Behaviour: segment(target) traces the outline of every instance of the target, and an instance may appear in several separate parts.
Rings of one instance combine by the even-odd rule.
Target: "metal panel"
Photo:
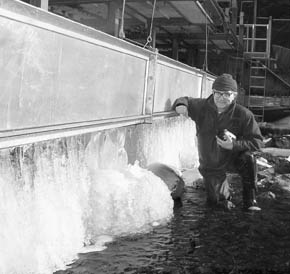
[[[154,112],[170,111],[173,103],[178,97],[185,96],[197,97],[197,98],[201,96],[201,92],[202,78],[203,74],[197,71],[192,68],[184,66],[176,65],[172,62],[158,61],[156,80],[155,94],[154,103]]]
[[[0,90],[0,148],[7,147],[92,132],[109,128],[120,127],[151,121],[160,116],[165,117],[172,115],[171,106],[174,100],[178,97],[186,95],[197,97],[204,96],[201,90],[208,87],[202,85],[202,77],[206,74],[202,70],[196,69],[151,51],[146,50],[106,34],[17,1],[0,0]]]
[[[0,9],[0,53],[2,57],[0,65],[1,72],[0,77],[0,130],[4,130],[45,126],[67,123],[124,117],[143,114],[143,98],[146,75],[146,67],[150,57],[126,50],[126,42],[120,50],[114,44],[106,46],[96,39],[83,40],[71,33],[50,30],[34,25],[34,21],[30,19],[29,23],[19,19],[7,18],[7,11]]]

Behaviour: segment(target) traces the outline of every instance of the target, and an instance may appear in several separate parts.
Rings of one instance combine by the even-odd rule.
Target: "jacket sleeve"
[[[200,103],[204,101],[204,99],[187,97],[187,96],[185,97],[181,97],[175,100],[174,104],[173,104],[172,108],[174,111],[176,107],[182,105],[186,106],[188,110],[188,114],[191,119],[195,121],[196,120],[202,104]]]
[[[256,151],[261,150],[259,149],[263,147],[263,138],[261,134],[260,129],[255,119],[253,114],[249,112],[247,112],[245,117],[242,122],[242,135],[240,136],[235,140],[233,140],[233,151],[241,152],[246,150],[251,151]]]

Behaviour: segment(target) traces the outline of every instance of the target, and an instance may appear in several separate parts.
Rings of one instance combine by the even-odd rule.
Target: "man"
[[[256,160],[253,152],[258,151],[263,144],[261,132],[253,114],[246,108],[236,103],[236,99],[238,90],[236,81],[228,74],[223,74],[217,77],[212,86],[212,90],[213,94],[206,99],[184,97],[178,98],[175,102],[173,107],[178,114],[187,115],[196,122],[196,127],[198,143],[199,159],[200,164],[199,170],[203,177],[207,195],[207,201],[211,204],[216,205],[220,204],[229,209],[235,206],[230,200],[231,196],[228,182],[226,178],[226,173],[233,165],[241,176],[243,181],[243,200],[244,208],[248,210],[260,210],[255,199],[256,183]]]

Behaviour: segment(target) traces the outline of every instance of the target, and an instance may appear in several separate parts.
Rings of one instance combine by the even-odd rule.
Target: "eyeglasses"
[[[232,96],[231,95],[235,94],[232,92],[228,92],[213,90],[213,94],[217,96],[218,97],[223,97],[224,99],[228,99]]]

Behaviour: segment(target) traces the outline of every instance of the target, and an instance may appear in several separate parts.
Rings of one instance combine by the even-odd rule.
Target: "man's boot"
[[[255,193],[256,191],[254,187],[254,182],[250,182],[244,181],[243,184],[243,205],[245,210],[254,211],[260,211],[261,209],[262,208],[258,207],[255,197]]]
[[[225,209],[229,210],[235,207],[235,206],[231,201],[230,188],[225,174],[220,174],[218,175],[212,176],[208,176],[204,177],[204,182],[207,194],[207,204],[211,206],[215,206],[224,208]]]
[[[257,205],[257,203],[255,197],[257,186],[256,181],[257,183],[257,168],[256,159],[253,153],[247,151],[247,152],[243,153],[240,158],[240,162],[239,171],[243,181],[243,197],[244,209],[252,211],[258,211],[262,209]]]

